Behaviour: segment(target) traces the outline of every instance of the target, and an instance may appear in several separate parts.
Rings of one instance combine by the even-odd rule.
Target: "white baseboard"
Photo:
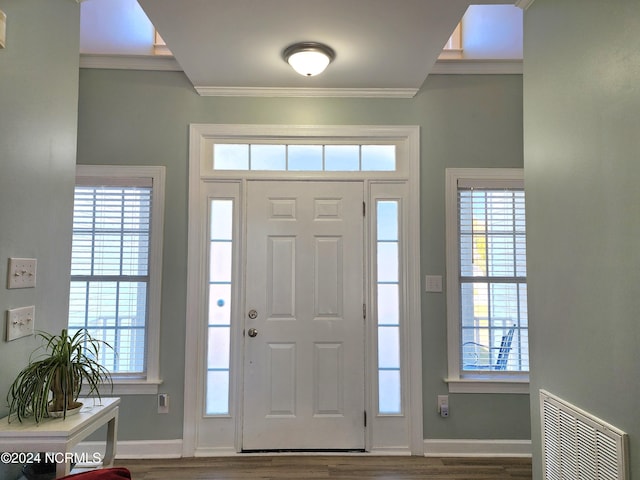
[[[222,447],[207,447],[205,448],[197,448],[194,452],[194,457],[220,457],[233,456],[238,455],[237,449],[229,447],[228,448]]]
[[[147,459],[170,458],[178,458],[182,457],[182,439],[174,440],[131,441],[118,441],[116,459]],[[102,456],[105,449],[105,442],[82,442],[73,449],[76,453],[84,453],[90,456],[97,452]]]
[[[407,447],[396,447],[398,448],[390,447],[385,448],[373,448],[367,453],[371,455],[386,456],[411,456],[412,454],[411,449]]]
[[[531,440],[472,440],[424,439],[424,455],[430,457],[531,457],[532,453]]]
[[[424,444],[424,455],[428,457],[531,457],[532,449],[530,440],[471,440],[425,439]],[[178,458],[182,457],[182,439],[174,440],[132,441],[118,441],[116,459],[139,459]],[[102,456],[105,446],[104,442],[83,442],[74,448],[75,452],[90,456],[97,452]],[[232,449],[200,449],[195,452],[195,456],[228,456],[238,454]],[[411,454],[405,449],[378,449],[369,453],[376,455],[404,455]]]

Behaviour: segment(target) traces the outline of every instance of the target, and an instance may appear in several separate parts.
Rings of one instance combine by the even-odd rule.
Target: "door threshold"
[[[344,454],[363,453],[367,453],[365,449],[266,449],[246,450],[244,449],[239,452],[245,454]]]

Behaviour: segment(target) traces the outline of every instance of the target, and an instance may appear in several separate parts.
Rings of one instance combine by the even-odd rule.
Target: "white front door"
[[[244,400],[242,436],[242,450],[304,450],[365,449],[364,420],[363,215],[363,184],[359,182],[291,182],[249,181],[247,195],[245,331],[244,344]]]

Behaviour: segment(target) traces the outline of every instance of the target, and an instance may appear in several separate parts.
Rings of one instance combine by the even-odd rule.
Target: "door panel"
[[[247,212],[246,311],[256,310],[256,318],[245,317],[245,332],[254,329],[255,336],[246,335],[244,351],[244,389],[243,450],[304,449],[364,449],[364,353],[363,286],[363,184],[358,182],[252,182],[248,183]]]

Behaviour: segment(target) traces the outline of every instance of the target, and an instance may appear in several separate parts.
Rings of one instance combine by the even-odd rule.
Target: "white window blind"
[[[103,348],[100,353],[102,364],[113,373],[124,374],[140,374],[146,371],[145,356],[148,310],[149,270],[152,188],[151,179],[92,178],[78,178],[74,204],[69,327],[71,331],[86,327],[91,335],[110,344],[114,350]]]
[[[459,180],[457,192],[458,218],[460,326],[461,370],[469,372],[490,371],[525,372],[529,370],[526,273],[526,246],[525,197],[521,181],[463,181]]]

